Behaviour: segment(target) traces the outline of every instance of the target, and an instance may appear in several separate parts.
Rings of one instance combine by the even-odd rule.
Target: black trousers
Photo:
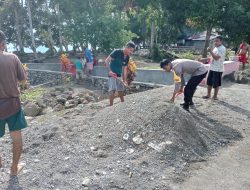
[[[201,75],[196,76],[192,76],[188,82],[184,90],[184,106],[185,108],[189,108],[189,105],[192,101],[193,96],[197,87],[200,83],[206,76],[207,72]]]

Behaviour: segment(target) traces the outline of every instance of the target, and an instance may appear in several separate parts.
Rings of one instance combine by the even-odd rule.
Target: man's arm
[[[209,58],[199,58],[198,61],[203,63],[204,64],[205,64],[211,59]]]
[[[105,65],[110,73],[111,70],[110,67],[110,61],[112,60],[111,56],[108,56],[105,61]]]
[[[123,66],[123,80],[126,84],[127,82],[127,73],[128,73],[127,69],[128,67],[127,66]]]
[[[218,55],[214,53],[213,52],[211,48],[206,49],[208,50],[213,58],[213,59],[218,60],[222,57],[218,54]]]

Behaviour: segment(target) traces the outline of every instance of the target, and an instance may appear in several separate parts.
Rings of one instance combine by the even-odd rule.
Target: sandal
[[[204,99],[209,99],[211,97],[207,95],[202,97]]]

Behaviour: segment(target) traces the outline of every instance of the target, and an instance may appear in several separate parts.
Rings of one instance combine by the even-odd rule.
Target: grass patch
[[[44,88],[39,87],[39,88],[25,90],[25,91],[21,93],[21,101],[24,101],[29,100],[34,101],[41,97],[46,91],[46,89]]]

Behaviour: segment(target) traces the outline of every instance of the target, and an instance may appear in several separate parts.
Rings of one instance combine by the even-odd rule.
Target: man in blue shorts
[[[7,123],[11,137],[13,142],[13,148],[12,150],[13,156],[11,169],[10,176],[16,176],[22,167],[19,164],[20,156],[21,158],[23,144],[22,143],[22,138],[21,129],[26,128],[27,125],[21,105],[19,95],[18,82],[22,82],[26,80],[26,74],[18,57],[14,54],[5,52],[6,44],[6,38],[4,33],[0,30],[0,137],[3,137],[5,133],[5,127]],[[2,159],[0,156],[0,169],[2,166]]]

